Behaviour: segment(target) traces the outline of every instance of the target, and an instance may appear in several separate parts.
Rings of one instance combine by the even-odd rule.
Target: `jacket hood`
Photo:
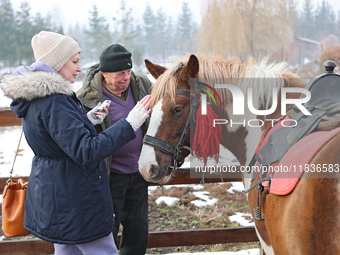
[[[5,96],[10,98],[14,101],[11,104],[11,108],[18,118],[25,116],[27,110],[31,101],[35,99],[42,98],[50,95],[59,93],[71,96],[74,92],[73,91],[72,84],[60,75],[56,73],[52,73],[41,71],[35,72],[28,72],[21,75],[11,74],[4,74],[0,80],[0,86],[3,91]]]
[[[40,72],[28,72],[22,75],[8,74],[4,74],[0,81],[0,86],[4,93],[4,95],[14,100],[22,99],[27,101],[31,101],[38,98],[43,98],[50,95],[58,93],[69,95],[73,95],[72,83],[64,79],[61,75],[45,72],[38,71]]]

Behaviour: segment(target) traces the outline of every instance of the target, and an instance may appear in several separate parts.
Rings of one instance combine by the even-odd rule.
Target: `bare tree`
[[[236,55],[244,58],[250,55],[256,56],[282,50],[294,36],[294,4],[293,0],[210,0],[205,2],[204,12],[205,14],[202,21],[202,27],[200,33],[199,52],[208,52],[213,54],[232,55]]]

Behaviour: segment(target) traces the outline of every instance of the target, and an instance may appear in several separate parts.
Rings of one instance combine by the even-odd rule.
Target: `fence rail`
[[[181,246],[202,245],[228,243],[251,242],[257,242],[258,240],[254,227],[239,227],[235,228],[221,228],[207,229],[185,230],[150,232],[149,235],[148,248]],[[25,254],[29,255],[42,254],[54,254],[54,249],[53,244],[34,238],[35,239],[17,240],[12,240],[0,241],[0,255]],[[167,185],[182,184],[198,184],[201,182],[201,178],[195,173],[195,169],[183,169],[183,172],[178,172],[176,175]],[[228,182],[241,181],[241,173],[237,172],[232,174],[228,173],[228,175],[205,174],[204,182],[207,183]],[[15,114],[10,109],[2,109],[0,112],[0,126],[12,126],[21,125],[21,119],[16,118]],[[1,177],[0,180],[0,191],[2,191],[8,178]],[[14,179],[22,178],[23,180],[28,181],[30,177],[26,176],[15,176]],[[119,247],[120,235],[118,235],[117,242],[117,247]],[[150,186],[158,185],[153,183],[149,183]]]
[[[157,232],[150,232],[149,235],[148,248],[167,247],[187,246],[196,245],[204,245],[224,243],[254,242],[258,241],[254,227],[238,227],[236,228],[226,228],[208,229],[186,230],[167,231]],[[27,240],[18,240],[0,241],[0,254],[5,255],[14,255],[23,254],[27,255],[46,254],[54,254],[54,249],[53,244],[39,239],[29,239]],[[116,245],[119,249],[120,235],[118,236]]]
[[[178,172],[180,173],[177,173],[175,178],[174,178],[168,183],[165,185],[191,184],[197,184],[201,183],[202,180],[203,179],[197,176],[199,175],[182,172]],[[204,183],[208,183],[229,182],[235,182],[242,181],[241,175],[240,173],[236,173],[232,175],[228,174],[228,177],[218,176],[220,175],[214,174],[205,174]],[[5,186],[8,179],[8,177],[0,177],[0,192],[2,191]],[[26,176],[13,176],[12,178],[16,180],[20,178],[24,181],[28,181],[30,177]],[[158,186],[159,184],[149,182],[149,186]],[[194,170],[193,168],[189,169],[190,168],[182,170],[190,172],[189,171],[193,172]]]
[[[21,119],[17,118],[15,114],[9,109],[0,109],[0,126],[15,126],[22,125]]]

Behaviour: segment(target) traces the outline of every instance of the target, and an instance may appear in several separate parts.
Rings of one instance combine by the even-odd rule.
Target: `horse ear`
[[[166,68],[159,65],[154,64],[150,61],[147,59],[145,59],[145,64],[147,69],[154,78],[156,79],[161,75],[167,70]]]
[[[191,54],[188,62],[186,66],[187,70],[189,74],[190,78],[196,78],[198,77],[199,69],[199,61],[197,57],[193,54]]]

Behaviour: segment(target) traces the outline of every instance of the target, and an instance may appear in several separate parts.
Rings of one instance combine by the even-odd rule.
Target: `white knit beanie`
[[[76,54],[81,52],[81,49],[76,41],[70,37],[62,35],[57,33],[45,31],[41,31],[40,33],[32,37],[31,43],[34,54],[36,61],[40,61],[44,63],[52,68],[57,72],[70,60],[70,58]]]

